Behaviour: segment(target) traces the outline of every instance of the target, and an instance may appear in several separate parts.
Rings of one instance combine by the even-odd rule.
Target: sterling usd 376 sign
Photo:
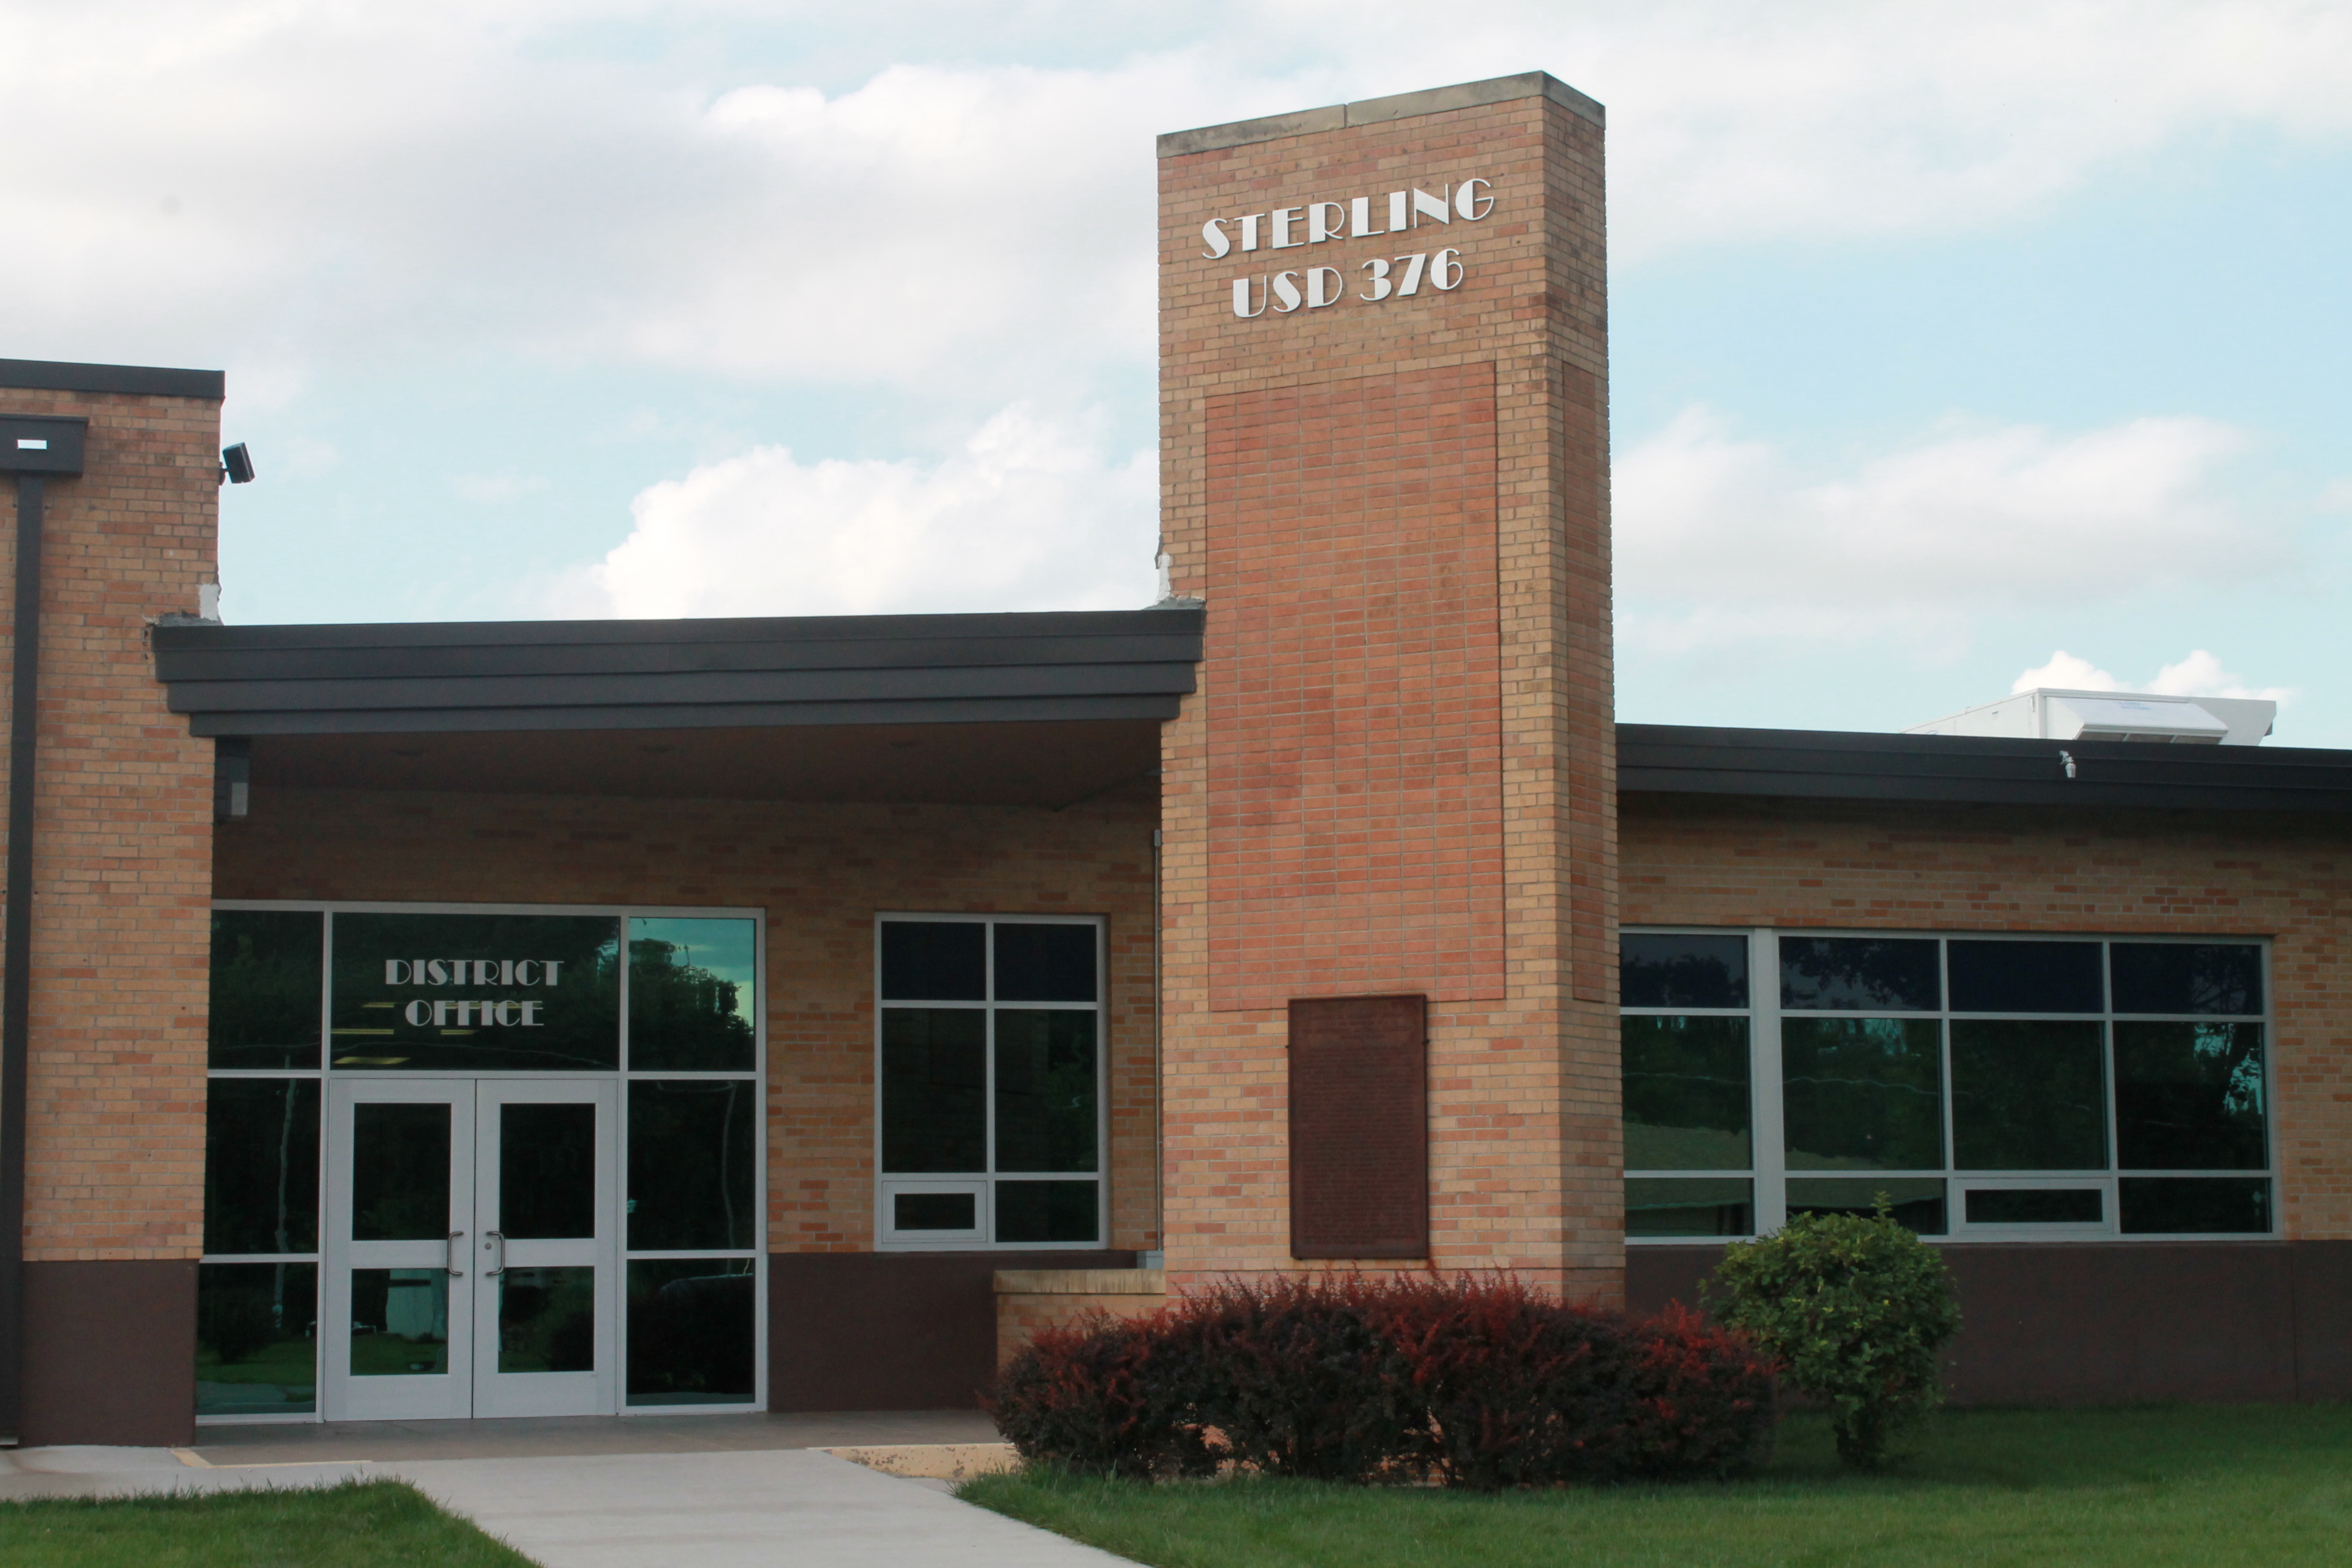
[[[1206,259],[1220,259],[1239,250],[1243,255],[1413,233],[1428,226],[1478,222],[1488,216],[1496,205],[1489,181],[1474,176],[1433,194],[1416,188],[1341,199],[1326,199],[1256,213],[1208,218],[1200,228]],[[1234,278],[1232,284],[1233,310],[1242,318],[1327,308],[1349,296],[1349,283],[1339,265],[1314,265]],[[1466,272],[1459,246],[1376,256],[1348,265],[1360,274],[1354,298],[1368,303],[1413,297],[1425,286],[1443,292],[1459,287]]]

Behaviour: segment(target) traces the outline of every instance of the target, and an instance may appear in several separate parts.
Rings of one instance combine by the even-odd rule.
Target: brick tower
[[[1163,136],[1160,145],[1162,530],[1174,594],[1205,601],[1208,632],[1199,690],[1163,739],[1166,1258],[1174,1285],[1227,1273],[1329,1267],[1507,1268],[1583,1299],[1621,1300],[1623,1259],[1613,953],[1616,921],[1601,108],[1553,79],[1538,73]]]

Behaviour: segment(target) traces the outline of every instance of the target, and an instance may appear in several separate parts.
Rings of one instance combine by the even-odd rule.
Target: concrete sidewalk
[[[0,1456],[0,1500],[46,1496],[113,1496],[329,1484],[351,1478],[402,1479],[549,1568],[1113,1568],[1126,1561],[957,1500],[934,1484],[887,1475],[822,1451],[805,1448],[250,1465],[213,1465],[185,1449],[31,1449]]]

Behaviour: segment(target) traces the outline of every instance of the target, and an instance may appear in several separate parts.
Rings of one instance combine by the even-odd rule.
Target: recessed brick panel
[[[1429,1167],[1426,999],[1420,995],[1381,995],[1294,1000],[1288,1004],[1290,1253],[1294,1258],[1424,1258],[1429,1252]]]
[[[1208,409],[1209,661],[1221,676],[1221,719],[1209,738],[1212,1009],[1278,1007],[1287,997],[1412,990],[1447,1003],[1503,994],[1503,823],[1494,370],[1481,363],[1212,398]]]

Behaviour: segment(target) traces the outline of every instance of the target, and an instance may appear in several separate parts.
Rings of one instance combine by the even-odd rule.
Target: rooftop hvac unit
[[[2036,689],[1906,730],[1906,733],[2068,740],[2106,740],[2167,743],[2254,745],[2272,732],[2277,704],[2270,700],[2204,698]]]

